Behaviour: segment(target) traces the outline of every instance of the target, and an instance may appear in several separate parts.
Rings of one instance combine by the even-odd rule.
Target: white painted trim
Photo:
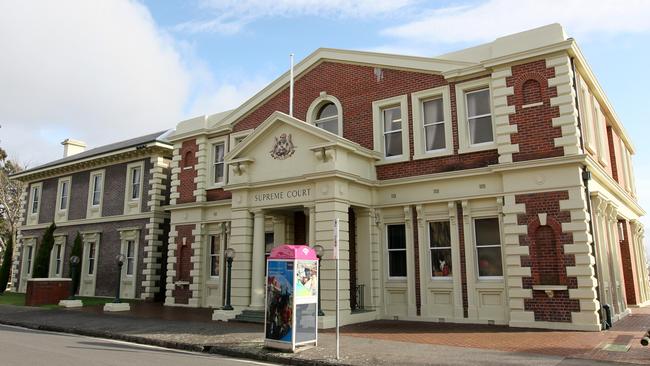
[[[410,159],[409,128],[408,97],[406,94],[372,102],[373,120],[373,150],[381,154],[381,160],[375,163],[377,165],[388,164],[407,161]],[[401,127],[402,149],[402,154],[389,157],[385,156],[385,144],[383,120],[383,110],[392,107],[399,107],[401,111]]]
[[[40,211],[42,204],[42,196],[43,182],[34,183],[29,186],[29,204],[27,208],[27,218],[26,223],[27,225],[38,224],[39,220]],[[37,193],[36,212],[33,212],[34,205],[35,189],[37,189]]]
[[[205,169],[207,173],[206,182],[206,189],[212,189],[219,188],[223,187],[226,183],[228,179],[228,166],[225,158],[229,151],[229,136],[220,136],[208,140],[206,146],[208,147],[207,152],[206,163],[206,167]],[[223,144],[223,176],[223,180],[220,182],[215,182],[214,179],[215,169],[214,171],[215,157],[214,147],[219,144]]]
[[[104,194],[105,180],[105,169],[90,171],[89,178],[88,190],[87,211],[86,218],[97,218],[102,217],[103,198]],[[93,205],[94,183],[94,177],[99,176],[101,177],[101,185],[99,193],[99,205]]]
[[[238,132],[234,132],[229,135],[229,142],[228,146],[229,148],[228,152],[229,152],[237,145],[245,140],[254,130],[255,129],[249,129],[241,131]],[[243,138],[241,141],[237,142],[238,139]]]
[[[323,106],[328,103],[333,103],[337,110],[337,136],[343,136],[343,109],[341,104],[339,100],[335,96],[329,95],[325,92],[321,92],[320,96],[315,99],[311,104],[308,109],[306,116],[306,122],[316,126],[317,115],[321,108]]]
[[[127,165],[125,177],[124,208],[123,214],[136,214],[141,212],[142,208],[142,203],[144,191],[144,187],[147,182],[144,181],[145,173],[145,161],[137,161]],[[140,177],[138,198],[132,200],[132,179],[133,169],[140,168]]]
[[[452,126],[451,106],[450,95],[450,87],[448,85],[415,92],[411,94],[411,106],[413,119],[414,143],[414,152],[413,159],[424,159],[434,157],[452,155],[454,146]],[[426,151],[426,134],[424,124],[424,118],[423,103],[429,100],[436,99],[442,97],[443,107],[443,121],[445,132],[445,148],[436,150]]]
[[[66,177],[62,177],[58,179],[57,188],[57,192],[55,206],[55,221],[57,225],[61,222],[67,222],[70,203],[71,191],[72,186],[71,175]],[[67,183],[68,188],[66,202],[66,208],[61,210],[62,193],[63,183]]]
[[[495,136],[496,136],[496,128],[494,119],[494,110],[493,95],[490,77],[479,79],[456,84],[455,88],[457,113],[459,154],[496,149],[497,147]],[[467,116],[466,97],[467,93],[477,90],[485,89],[486,87],[489,91],[490,106],[493,140],[492,142],[476,144],[471,144],[469,129],[469,121]]]

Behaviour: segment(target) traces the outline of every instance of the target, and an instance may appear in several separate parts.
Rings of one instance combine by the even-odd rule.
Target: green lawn
[[[24,306],[25,302],[25,294],[21,293],[5,292],[0,295],[0,304],[22,306]],[[78,296],[74,298],[77,299],[82,300],[84,306],[91,306],[102,305],[106,303],[111,302],[115,299],[111,298],[89,297],[80,297]],[[59,308],[59,306],[55,304],[51,304],[49,305],[43,305],[40,307],[49,308]],[[141,300],[126,299],[121,301],[125,302],[133,303]]]

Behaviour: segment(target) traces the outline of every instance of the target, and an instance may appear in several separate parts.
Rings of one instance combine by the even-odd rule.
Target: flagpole
[[[294,88],[294,55],[292,52],[290,55],[290,86],[289,107],[289,115],[293,117],[293,110]]]
[[[334,247],[334,253],[336,266],[335,271],[335,279],[336,283],[335,288],[336,293],[335,297],[336,305],[335,317],[336,329],[336,359],[338,360],[340,357],[340,351],[339,312],[339,243],[340,245],[339,236],[339,220],[340,219],[336,218],[334,224],[334,234],[335,238]]]

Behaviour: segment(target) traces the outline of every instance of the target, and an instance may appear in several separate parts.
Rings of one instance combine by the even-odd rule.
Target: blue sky
[[[650,146],[643,140],[648,131],[646,110],[650,80],[647,64],[650,57],[650,2],[641,0],[616,1],[560,0],[539,1],[527,0],[441,1],[405,0],[236,0],[140,1],[118,0],[102,1],[67,0],[54,2],[0,2],[0,36],[0,48],[5,56],[0,59],[0,144],[14,157],[32,166],[60,157],[62,150],[59,142],[68,137],[84,140],[92,147],[140,134],[171,127],[182,119],[201,114],[210,114],[234,107],[288,69],[288,54],[294,52],[298,61],[320,46],[432,56],[486,42],[500,36],[555,22],[563,24],[568,35],[576,38],[605,91],[636,145],[635,161],[638,191],[643,205],[650,208],[650,194],[644,191],[650,181]]]

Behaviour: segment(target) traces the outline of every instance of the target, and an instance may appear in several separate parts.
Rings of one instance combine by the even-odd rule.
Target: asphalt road
[[[269,365],[273,364],[196,353],[179,351],[130,343],[73,335],[38,331],[15,327],[0,325],[0,366],[7,366],[112,366],[122,365],[135,366],[246,366]]]

